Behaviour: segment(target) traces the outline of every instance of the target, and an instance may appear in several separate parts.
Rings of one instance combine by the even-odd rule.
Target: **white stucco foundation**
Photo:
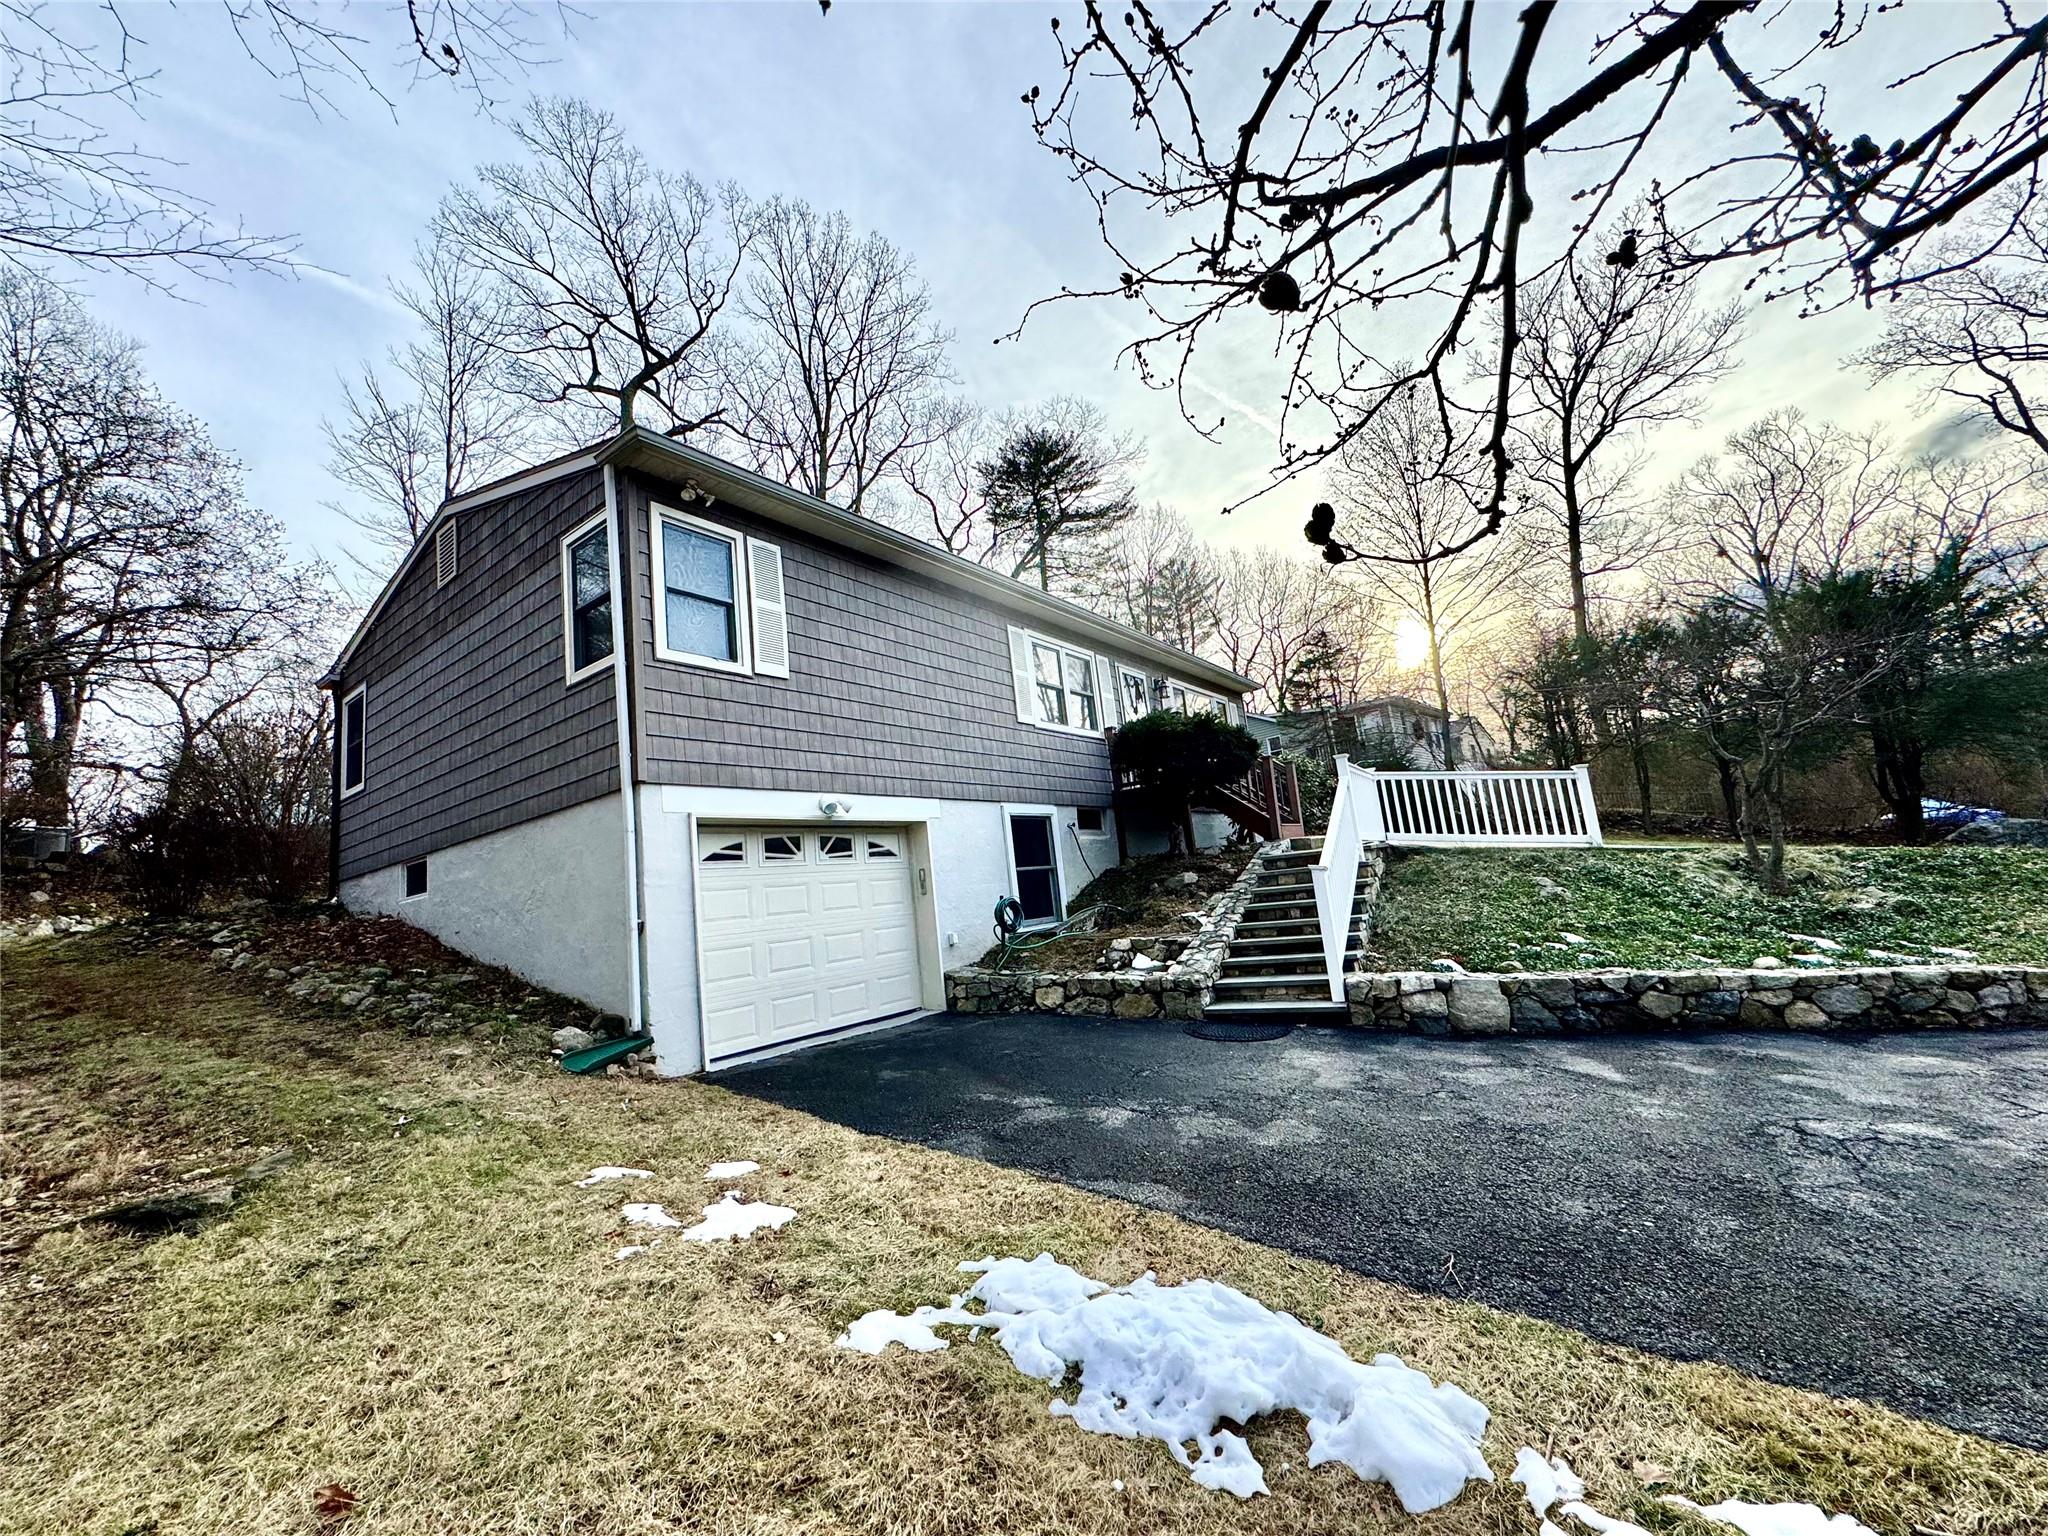
[[[428,894],[406,900],[401,863],[341,883],[341,900],[351,911],[395,916],[430,933],[457,950],[605,1012],[627,1012],[627,928],[620,801],[612,795],[428,854]]]

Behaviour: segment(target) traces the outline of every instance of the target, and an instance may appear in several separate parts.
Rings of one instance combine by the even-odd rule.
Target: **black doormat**
[[[1185,1026],[1185,1033],[1194,1038],[1217,1042],[1240,1043],[1265,1042],[1283,1038],[1294,1032],[1295,1026],[1288,1023],[1207,1019]]]

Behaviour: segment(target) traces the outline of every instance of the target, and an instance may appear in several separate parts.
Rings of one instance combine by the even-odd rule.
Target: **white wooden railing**
[[[1586,847],[1603,843],[1586,765],[1563,770],[1445,771],[1381,772],[1351,769],[1362,780],[1364,839],[1399,846]]]
[[[1367,812],[1372,799],[1367,772],[1354,767],[1346,756],[1336,756],[1337,785],[1323,843],[1317,863],[1310,870],[1331,1001],[1345,1001],[1343,965],[1355,906],[1355,890],[1364,847],[1369,838]]]
[[[1565,770],[1447,771],[1380,771],[1358,768],[1342,755],[1336,757],[1337,783],[1323,845],[1311,876],[1331,1001],[1344,1001],[1344,961],[1354,916],[1358,871],[1366,845],[1422,846],[1589,847],[1603,843],[1586,765]]]

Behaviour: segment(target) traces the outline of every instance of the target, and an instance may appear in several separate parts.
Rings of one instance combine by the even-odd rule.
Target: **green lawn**
[[[1371,965],[1384,969],[1426,968],[1441,958],[1482,971],[1537,971],[1605,967],[1747,966],[1761,956],[1801,965],[1798,956],[1823,957],[1830,963],[1952,962],[1970,956],[1996,963],[2048,963],[2048,850],[2007,848],[1830,848],[1794,849],[1787,864],[1794,887],[1785,898],[1766,898],[1744,874],[1738,850],[1719,848],[1544,851],[1427,851],[1395,856],[1375,923]]]

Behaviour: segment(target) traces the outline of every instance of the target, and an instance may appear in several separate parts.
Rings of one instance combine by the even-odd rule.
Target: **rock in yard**
[[[592,1047],[599,1042],[590,1032],[576,1026],[568,1025],[556,1029],[552,1036],[552,1045],[555,1050],[567,1054]]]

